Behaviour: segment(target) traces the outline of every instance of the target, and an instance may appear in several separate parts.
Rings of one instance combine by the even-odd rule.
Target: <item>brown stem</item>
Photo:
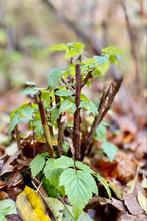
[[[54,152],[51,139],[51,136],[47,120],[46,116],[46,112],[42,101],[41,100],[40,94],[38,95],[36,95],[36,99],[39,109],[41,119],[43,128],[46,141],[47,144],[49,149],[48,149],[50,157],[54,157]]]
[[[91,148],[92,143],[93,141],[93,137],[97,127],[101,122],[110,108],[113,101],[120,87],[122,82],[122,78],[118,80],[114,80],[113,83],[112,81],[109,87],[104,89],[98,110],[99,114],[95,117],[91,127],[91,129],[88,135],[86,140],[82,146],[83,147],[82,150],[83,151],[82,156],[83,157],[88,154]],[[84,148],[85,146],[85,150],[83,150]]]
[[[63,152],[62,146],[64,139],[64,122],[62,120],[62,116],[64,115],[60,114],[57,120],[58,126],[58,152],[59,156],[61,156]],[[55,97],[56,105],[60,104],[60,97],[56,95]]]
[[[18,127],[18,125],[16,125],[14,129],[14,131],[16,138],[15,137],[16,141],[18,150],[22,152],[20,152],[21,158],[23,155],[21,147],[20,134]]]
[[[82,82],[81,87],[82,89],[86,84],[91,77],[92,79],[92,71],[89,71],[88,73],[83,80],[83,84]]]
[[[75,98],[76,110],[74,114],[74,118],[73,135],[73,144],[75,151],[75,160],[80,160],[81,156],[79,155],[81,155],[80,146],[80,120],[81,122],[80,113],[80,102],[81,86],[81,73],[80,64],[77,64],[75,67],[75,83],[76,81],[75,90]]]

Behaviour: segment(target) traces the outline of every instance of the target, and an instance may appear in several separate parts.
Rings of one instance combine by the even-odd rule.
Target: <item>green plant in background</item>
[[[30,166],[33,178],[37,175],[41,175],[45,187],[49,195],[54,195],[56,198],[58,193],[61,196],[67,196],[69,202],[73,207],[73,212],[76,221],[93,194],[98,195],[98,189],[96,182],[100,182],[105,188],[109,197],[111,197],[111,193],[109,183],[102,177],[96,173],[87,165],[80,161],[89,153],[95,140],[101,141],[103,150],[110,160],[114,159],[117,150],[115,146],[109,143],[106,139],[106,125],[103,120],[105,115],[109,109],[118,90],[123,79],[113,81],[103,92],[99,105],[97,105],[82,92],[83,88],[90,85],[90,79],[103,75],[108,69],[111,63],[118,63],[121,54],[121,50],[115,47],[109,47],[102,49],[102,56],[94,56],[88,59],[84,55],[84,51],[85,45],[81,43],[77,42],[76,43],[60,44],[50,47],[50,53],[60,52],[64,52],[64,57],[70,61],[68,66],[65,70],[53,69],[49,75],[47,88],[37,88],[33,82],[28,82],[24,92],[33,98],[31,103],[27,103],[12,112],[9,127],[9,132],[15,131],[16,135],[17,143],[20,144],[20,134],[18,134],[18,124],[28,122],[29,129],[32,130],[36,140],[41,141],[46,143],[49,151],[48,155],[44,154],[38,155],[31,162]],[[72,140],[72,144],[65,136],[65,131],[69,131],[69,139]],[[72,158],[67,155],[70,151],[73,156]],[[91,117],[91,121],[88,121],[88,117]],[[52,188],[52,193],[48,190]]]

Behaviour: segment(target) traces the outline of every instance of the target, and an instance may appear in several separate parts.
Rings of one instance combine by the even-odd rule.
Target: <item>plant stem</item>
[[[59,156],[61,156],[63,152],[62,147],[62,146],[64,139],[64,122],[62,120],[62,116],[64,115],[60,114],[57,120],[58,126],[58,152]],[[56,105],[60,104],[60,97],[56,95],[55,97]]]
[[[105,88],[102,95],[98,109],[99,114],[96,116],[95,117],[91,127],[91,129],[84,144],[82,144],[82,158],[90,152],[91,146],[93,141],[93,137],[97,127],[101,122],[110,108],[113,101],[121,85],[123,79],[121,77],[119,80],[115,80],[112,82],[111,83],[108,88]]]
[[[73,144],[75,151],[75,160],[80,160],[81,156],[80,145],[80,125],[81,121],[80,114],[80,102],[81,86],[81,73],[80,64],[76,64],[75,69],[75,98],[76,110],[74,114],[74,118],[73,135]]]
[[[83,84],[82,82],[81,87],[82,89],[86,84],[91,77],[92,79],[92,71],[89,71],[88,73],[83,80]]]
[[[40,96],[41,94],[37,95],[36,94],[36,99],[39,109],[41,119],[43,128],[46,141],[47,144],[49,149],[49,153],[50,157],[54,157],[54,152],[52,144],[51,136],[47,120],[46,116],[46,112],[42,101],[41,100],[41,96]]]
[[[20,137],[20,133],[18,127],[18,125],[16,125],[14,129],[14,131],[16,138],[15,137],[16,141],[18,150],[22,152],[20,152],[21,158],[23,155],[21,147]]]

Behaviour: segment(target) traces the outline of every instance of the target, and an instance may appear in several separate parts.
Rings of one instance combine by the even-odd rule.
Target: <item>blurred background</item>
[[[88,56],[101,53],[101,48],[111,45],[115,45],[124,51],[124,56],[121,61],[121,64],[117,67],[111,67],[105,78],[111,76],[116,77],[120,74],[124,75],[124,84],[129,90],[132,95],[137,94],[145,96],[146,72],[146,21],[146,1],[142,0],[111,0],[113,1],[105,0],[43,0],[0,0],[0,93],[1,95],[15,88],[19,88],[26,80],[34,81],[41,86],[46,82],[49,70],[55,67],[64,67],[65,62],[61,54],[49,55],[49,47],[53,44],[57,43],[78,41],[85,42]]]

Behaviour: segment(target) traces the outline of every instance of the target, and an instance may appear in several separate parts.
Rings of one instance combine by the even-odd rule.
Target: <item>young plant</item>
[[[105,188],[109,197],[111,197],[111,193],[109,183],[102,177],[96,173],[88,166],[80,161],[89,153],[93,144],[94,140],[102,141],[102,147],[105,154],[109,156],[110,160],[113,160],[116,152],[116,147],[106,141],[106,130],[105,125],[102,120],[110,108],[115,96],[121,85],[122,79],[112,81],[108,88],[105,88],[98,106],[84,94],[82,91],[85,86],[89,86],[91,79],[102,75],[107,71],[111,63],[118,63],[122,51],[114,47],[107,47],[102,50],[102,55],[89,58],[84,57],[84,44],[77,42],[76,43],[60,44],[51,47],[50,51],[54,53],[58,51],[65,52],[65,59],[69,59],[69,65],[65,70],[53,69],[49,75],[47,88],[37,88],[34,83],[28,82],[24,93],[31,95],[32,102],[23,105],[11,113],[9,132],[14,131],[19,149],[21,149],[21,139],[18,126],[19,123],[28,122],[29,129],[32,130],[36,140],[45,142],[48,147],[48,155],[44,154],[38,155],[33,159],[30,166],[33,178],[37,175],[41,173],[44,186],[50,195],[48,186],[53,188],[55,195],[67,196],[69,202],[73,207],[73,211],[76,221],[93,194],[98,194],[98,188],[95,181],[99,181]],[[91,117],[92,120],[88,122],[88,117]],[[68,131],[68,140],[65,135]],[[68,155],[72,153],[72,158]]]

